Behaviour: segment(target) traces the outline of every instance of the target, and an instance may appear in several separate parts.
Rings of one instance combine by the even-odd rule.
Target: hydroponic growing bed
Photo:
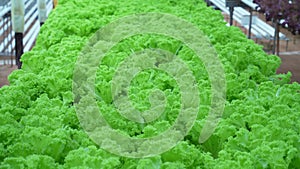
[[[278,169],[291,168],[295,169],[300,167],[300,87],[298,83],[288,84],[290,74],[276,75],[276,70],[280,64],[280,60],[277,56],[264,54],[262,47],[247,39],[243,33],[236,27],[227,27],[220,12],[207,7],[204,2],[196,0],[177,1],[173,0],[154,0],[150,1],[134,0],[129,1],[125,0],[112,1],[96,0],[61,0],[42,28],[34,49],[22,56],[23,66],[21,70],[14,71],[9,77],[10,85],[0,88],[0,168],[44,168],[122,168],[127,169],[134,168],[145,169],[160,168],[164,169],[191,168],[218,168],[222,169],[243,168],[262,169],[274,168]],[[104,150],[90,139],[80,124],[76,114],[74,96],[72,91],[73,79],[73,74],[75,63],[82,49],[95,32],[107,24],[122,17],[130,14],[152,12],[166,13],[174,15],[196,25],[208,38],[215,49],[224,68],[226,80],[226,102],[223,114],[215,130],[206,142],[198,143],[199,136],[209,112],[211,101],[210,94],[211,90],[210,79],[204,65],[189,48],[177,40],[160,35],[138,35],[123,40],[117,45],[103,58],[96,75],[95,88],[97,103],[109,125],[124,135],[138,139],[152,137],[162,133],[173,125],[180,110],[180,89],[173,78],[159,70],[148,69],[135,76],[132,81],[128,93],[134,107],[142,111],[150,109],[149,95],[155,88],[163,92],[167,102],[164,113],[155,121],[145,124],[136,123],[121,116],[114,107],[110,87],[114,73],[125,58],[133,52],[148,48],[158,48],[167,50],[175,54],[184,61],[195,77],[195,83],[200,91],[200,107],[197,118],[188,134],[173,148],[159,155],[147,158],[131,158],[115,155]]]

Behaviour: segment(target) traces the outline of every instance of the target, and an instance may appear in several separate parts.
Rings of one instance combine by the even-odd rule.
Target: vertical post
[[[276,46],[276,53],[279,57],[279,49],[280,48],[279,44],[280,46],[279,42],[280,44],[279,39],[280,41],[279,36],[279,21],[277,21],[276,24],[276,31],[277,29],[276,34],[276,41],[277,39]]]
[[[276,27],[277,23],[277,19],[273,19],[273,24],[275,28],[273,40],[273,43],[272,54],[275,54],[276,43],[277,33],[278,29],[277,31],[277,25]]]
[[[21,69],[22,65],[22,62],[20,60],[23,53],[23,33],[17,33],[16,31],[15,36],[15,40],[16,56],[16,64],[18,67],[18,69]]]
[[[11,0],[12,4],[12,22],[13,22],[12,26],[15,33],[15,45],[16,63],[19,69],[21,68],[22,64],[20,60],[23,53],[23,41],[24,23],[24,12],[25,14],[24,0]]]
[[[8,19],[8,28],[9,26],[8,31],[9,32],[7,36],[7,38],[8,36],[11,41],[13,39],[12,28],[12,22],[11,20],[12,16],[11,12],[9,12]],[[11,67],[13,67],[13,46],[12,42],[9,43],[8,52],[10,53],[10,57]]]
[[[42,26],[46,20],[47,19],[47,15],[46,2],[45,0],[38,0],[38,6],[39,16],[40,26]]]
[[[250,13],[249,26],[248,35],[248,39],[251,39],[251,35],[252,23],[252,18],[253,12],[251,11],[253,11],[251,7],[250,9]]]
[[[234,7],[229,7],[230,15],[230,26],[234,25],[233,24],[233,17]]]
[[[58,2],[58,0],[53,0],[53,8],[55,8],[57,6]]]

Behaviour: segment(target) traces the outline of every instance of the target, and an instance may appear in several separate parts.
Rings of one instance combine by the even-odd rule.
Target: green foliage
[[[221,13],[205,6],[204,2],[196,0],[179,1],[171,0],[153,0],[149,1],[135,0],[130,1],[126,0],[111,1],[95,0],[61,0],[58,7],[50,14],[49,18],[43,26],[33,50],[22,56],[23,68],[12,73],[9,78],[11,85],[0,88],[0,168],[97,168],[148,169],[157,168],[168,169],[199,168],[230,169],[235,168],[256,169],[281,168],[292,169],[300,166],[300,144],[299,140],[300,118],[300,87],[298,83],[289,84],[291,73],[276,75],[276,70],[280,64],[280,60],[277,56],[265,54],[260,46],[249,40],[245,36],[238,28],[225,26]],[[185,62],[194,75],[199,86],[201,102],[197,120],[188,135],[172,149],[156,157],[141,159],[131,159],[114,155],[98,148],[81,128],[73,105],[72,80],[75,62],[82,48],[90,37],[100,28],[112,21],[123,16],[139,12],[161,12],[173,14],[194,24],[207,35],[217,52],[226,72],[226,83],[227,87],[226,106],[221,120],[212,136],[203,144],[198,144],[198,138],[210,107],[210,81],[203,63],[187,46],[173,39],[157,35],[145,35],[131,37],[122,41],[108,52],[98,70],[95,88],[99,108],[110,125],[119,131],[132,137],[141,138],[151,137],[164,132],[173,124],[180,110],[180,90],[174,79],[167,74],[157,70],[147,70],[138,75],[132,80],[129,92],[129,97],[137,109],[146,110],[151,106],[149,100],[149,93],[155,89],[160,89],[165,94],[167,102],[166,109],[156,121],[143,125],[130,121],[119,114],[112,103],[112,97],[110,87],[112,78],[118,66],[131,53],[147,48],[159,48],[167,50],[175,54]]]

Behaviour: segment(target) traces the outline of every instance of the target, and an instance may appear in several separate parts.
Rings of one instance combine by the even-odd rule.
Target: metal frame
[[[12,29],[11,15],[10,8],[10,2],[8,2],[8,4],[3,8],[0,7],[0,66],[1,64],[5,64],[10,61],[11,66],[12,65],[17,63],[14,59],[16,55],[15,51],[16,43],[15,34]],[[34,46],[35,40],[38,35],[40,28],[40,23],[38,17],[38,9],[37,0],[25,0],[25,17],[24,34],[22,39],[22,43],[24,48],[24,52],[30,51],[33,46]],[[52,0],[47,0],[47,15],[50,15],[49,14],[53,8],[53,4]],[[19,38],[20,40],[20,38],[19,34],[17,38]]]

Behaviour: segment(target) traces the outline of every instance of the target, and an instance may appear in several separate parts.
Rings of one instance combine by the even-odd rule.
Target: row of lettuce
[[[251,169],[276,168],[297,168],[300,164],[300,87],[298,83],[289,84],[291,73],[277,75],[276,70],[280,64],[280,60],[277,56],[264,54],[262,47],[247,39],[243,33],[236,27],[227,27],[220,12],[207,7],[204,2],[197,0],[176,1],[172,0],[156,0],[150,1],[134,0],[130,1],[124,0],[113,1],[95,0],[61,0],[59,6],[52,12],[47,21],[42,27],[35,46],[32,50],[22,56],[23,66],[21,70],[14,71],[9,77],[10,85],[0,88],[0,168],[136,168],[208,168],[247,168]],[[73,103],[72,84],[73,71],[76,60],[82,48],[88,40],[98,29],[112,21],[126,15],[141,12],[159,12],[172,14],[182,18],[194,24],[207,35],[217,52],[226,72],[226,106],[221,120],[212,136],[203,144],[198,143],[199,134],[204,123],[210,104],[210,87],[209,78],[204,66],[188,48],[184,47],[178,52],[178,56],[185,61],[196,77],[198,86],[201,91],[201,108],[194,126],[187,136],[172,149],[156,157],[140,159],[132,159],[111,154],[101,149],[93,142],[89,138],[80,126]],[[112,77],[119,63],[134,50],[153,47],[166,49],[173,52],[177,50],[179,42],[165,37],[145,35],[130,38],[121,42],[106,56],[97,73],[96,92],[102,99],[98,99],[99,107],[112,127],[120,130],[132,137],[149,137],[159,134],[171,126],[179,111],[179,89],[173,79],[162,72],[155,70],[147,70],[133,80],[129,97],[138,109],[145,110],[150,107],[146,97],[153,88],[158,88],[165,93],[168,102],[165,115],[156,121],[145,126],[139,125],[124,118],[113,109],[112,98],[109,88]]]

